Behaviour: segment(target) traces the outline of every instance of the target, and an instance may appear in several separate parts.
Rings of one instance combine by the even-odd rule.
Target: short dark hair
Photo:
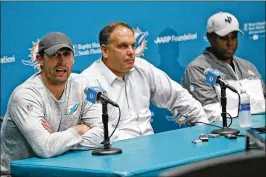
[[[44,50],[43,50],[38,53],[43,60],[44,58]]]
[[[134,35],[134,31],[132,27],[127,24],[123,22],[115,22],[113,23],[112,23],[106,26],[100,31],[99,38],[100,45],[104,44],[107,45],[108,45],[110,41],[109,42],[110,35],[114,30],[116,27],[121,26],[125,27],[131,30],[133,33]]]

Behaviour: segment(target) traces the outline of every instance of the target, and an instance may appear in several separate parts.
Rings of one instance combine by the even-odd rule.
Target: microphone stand
[[[226,109],[227,100],[226,95],[226,86],[222,84],[220,85],[221,87],[221,99],[222,113],[221,113],[223,124],[223,128],[214,130],[211,132],[215,134],[225,135],[229,134],[233,134],[235,135],[240,133],[240,131],[236,129],[228,128],[227,125],[227,119],[226,114],[227,116]]]
[[[108,124],[108,117],[107,104],[108,104],[105,100],[101,99],[100,100],[102,104],[102,120],[104,128],[104,141],[101,143],[105,146],[104,147],[103,149],[96,149],[92,151],[92,155],[107,155],[118,154],[122,153],[122,150],[118,148],[111,148],[110,139],[109,141]]]

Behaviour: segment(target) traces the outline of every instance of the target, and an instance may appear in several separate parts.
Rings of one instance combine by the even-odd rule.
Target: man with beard
[[[48,158],[59,155],[71,149],[77,149],[80,143],[91,144],[96,140],[103,141],[101,117],[101,105],[97,104],[93,105],[87,102],[85,98],[84,89],[89,83],[86,78],[76,74],[71,74],[74,61],[74,55],[72,42],[65,34],[58,32],[48,33],[40,42],[38,50],[37,60],[40,65],[41,71],[32,76],[14,90],[9,100],[7,111],[3,123],[1,133],[1,175],[10,174],[10,164],[11,160],[17,160],[37,156],[44,158]]]
[[[111,140],[115,141],[132,138],[144,135],[149,135],[154,133],[151,124],[150,100],[155,105],[161,108],[165,108],[171,111],[176,111],[186,118],[185,120],[193,124],[199,121],[208,122],[201,104],[190,95],[186,89],[173,80],[165,73],[143,59],[135,57],[135,44],[136,42],[133,29],[125,23],[121,22],[115,22],[104,27],[99,34],[100,45],[102,53],[102,57],[82,72],[81,74],[89,78],[96,79],[101,87],[106,91],[108,97],[117,103],[121,109],[121,120]],[[109,130],[113,129],[116,125],[119,114],[118,110],[110,105],[108,105],[109,119]]]
[[[239,93],[242,88],[245,89],[251,98],[251,113],[265,112],[265,100],[263,95],[264,89],[264,83],[259,72],[253,64],[248,61],[235,56],[234,55],[238,46],[238,36],[239,32],[243,34],[243,33],[239,28],[239,22],[234,15],[224,12],[219,12],[210,17],[207,22],[207,38],[210,43],[210,47],[207,47],[205,51],[188,65],[185,71],[182,82],[182,86],[188,90],[197,100],[201,102],[209,120],[211,121],[221,120],[220,90],[219,86],[212,87],[206,83],[204,73],[208,69],[216,69],[224,73],[225,75],[224,79],[234,87],[236,88]],[[227,102],[227,111],[232,117],[236,117],[238,112],[238,104],[239,100],[237,94],[226,88]]]

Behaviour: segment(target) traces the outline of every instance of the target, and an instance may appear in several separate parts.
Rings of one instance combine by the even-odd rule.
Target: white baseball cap
[[[212,33],[213,32],[220,36],[225,36],[231,32],[235,31],[239,31],[240,33],[244,34],[239,28],[239,23],[235,16],[232,15],[232,14],[225,12],[218,12],[210,17],[207,22],[207,28],[206,28],[208,33]]]

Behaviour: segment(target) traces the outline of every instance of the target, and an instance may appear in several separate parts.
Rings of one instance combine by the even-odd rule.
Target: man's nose
[[[57,56],[58,62],[58,63],[62,63],[66,61],[65,56],[63,55],[59,55]]]
[[[130,55],[134,54],[135,52],[135,48],[130,46],[128,49],[127,54]]]
[[[228,37],[227,44],[229,46],[231,46],[233,43],[233,39],[229,38]]]

